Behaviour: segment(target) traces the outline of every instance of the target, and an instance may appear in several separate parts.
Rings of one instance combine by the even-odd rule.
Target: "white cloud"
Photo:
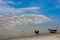
[[[33,12],[35,12],[33,11],[39,9],[39,7],[34,7],[22,8],[15,9],[15,8],[3,7],[5,8],[0,8],[0,14],[1,14],[5,15],[3,17],[7,16],[11,16],[7,14],[11,14],[13,15],[18,14],[24,14],[23,10],[24,11],[25,11],[29,10]]]
[[[10,6],[9,7],[7,3],[13,3],[14,4],[15,3],[10,1],[10,2],[4,2],[4,1],[0,0],[2,2],[0,3],[1,6],[0,6],[0,14],[1,16],[0,16],[0,21],[4,22],[4,24],[2,24],[3,27],[8,27],[9,26],[11,27],[11,26],[15,26],[17,24],[23,25],[23,24],[29,24],[30,23],[31,24],[31,23],[34,23],[34,24],[39,24],[44,22],[50,21],[50,19],[42,15],[38,15],[38,14],[26,14],[24,13],[25,10],[27,12],[27,10],[30,10],[31,11],[34,12],[34,10],[36,11],[37,10],[40,9],[40,7],[26,7],[26,8],[18,8],[17,10],[16,8],[11,8]],[[20,16],[17,16],[17,17],[16,16],[13,16],[14,14],[20,14]],[[8,17],[8,16],[11,16],[11,17]],[[4,3],[6,3],[4,4]],[[23,15],[22,15],[23,14]],[[12,15],[12,16],[11,15]],[[6,17],[6,18],[5,17]]]
[[[24,12],[23,11],[31,10],[30,11],[32,10],[33,11],[41,8],[37,7],[30,7],[22,8],[18,8],[18,9],[10,7],[8,4],[9,3],[16,4],[16,3],[12,1],[8,1],[0,0],[0,14],[3,14],[3,17],[7,16],[11,16],[7,14],[11,14],[14,15],[20,13],[18,14],[23,14]],[[19,1],[18,3],[20,3]]]
[[[7,6],[9,4],[14,4],[19,5],[17,4],[22,4],[22,2],[18,1],[20,2],[15,2],[11,0],[0,0],[0,5],[3,6],[1,5]]]
[[[18,24],[22,25],[26,24],[24,25],[28,24],[32,24],[31,23],[35,24],[39,24],[49,21],[50,21],[52,20],[48,18],[43,15],[33,14],[23,14],[25,15],[15,16],[4,19],[0,20],[1,21],[3,21],[5,23],[1,26],[9,27],[7,26],[11,27],[14,26]]]
[[[11,1],[7,1],[7,4],[17,4],[15,2]]]
[[[23,11],[31,10],[30,11],[32,10],[33,11],[41,8],[38,7],[29,7],[25,8],[19,8],[13,11],[23,13]]]
[[[26,19],[24,17],[21,18],[21,16],[23,16],[23,15],[21,15],[21,16],[17,17],[19,20],[17,20],[15,19],[16,17],[14,17],[12,16],[12,17],[6,19],[5,17],[11,16],[9,14],[15,15],[14,14],[20,13],[20,14],[26,14],[23,11],[26,11],[29,10],[31,11],[34,12],[34,9],[36,11],[36,10],[40,9],[39,7],[26,7],[26,8],[18,8],[18,9],[12,8],[7,5],[7,4],[4,4],[4,2],[1,3],[4,4],[4,5],[2,5],[0,6],[0,14],[1,16],[0,16],[0,21],[5,23],[4,24],[2,24],[3,27],[5,27],[5,28],[9,26],[11,27],[12,26],[16,25],[17,24],[23,25],[24,24],[32,23],[33,22],[32,19],[26,18]],[[4,6],[4,5],[6,5]],[[29,20],[27,21],[27,20]],[[10,2],[11,3],[11,2]],[[27,15],[26,15],[27,16]],[[30,15],[31,16],[31,15]],[[3,20],[2,20],[3,19]],[[23,19],[24,19],[24,20]]]

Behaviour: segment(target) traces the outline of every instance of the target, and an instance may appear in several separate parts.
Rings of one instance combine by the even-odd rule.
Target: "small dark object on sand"
[[[51,32],[49,33],[56,33],[57,31],[57,29],[47,29]]]
[[[39,30],[35,30],[35,32],[34,30],[35,34],[39,34]]]

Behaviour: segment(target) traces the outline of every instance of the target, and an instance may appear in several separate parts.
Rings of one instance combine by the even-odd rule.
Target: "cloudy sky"
[[[18,26],[18,24],[21,25],[25,25],[29,26],[33,25],[38,26],[36,25],[43,26],[56,26],[60,25],[60,0],[0,0],[0,26],[4,25],[2,26],[9,26],[7,25],[12,26],[13,26],[17,24]]]

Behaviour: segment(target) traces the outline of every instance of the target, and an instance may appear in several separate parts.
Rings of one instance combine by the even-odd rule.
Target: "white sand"
[[[41,36],[29,37],[22,38],[10,39],[11,40],[60,40],[60,34],[53,34],[51,35],[45,35]]]

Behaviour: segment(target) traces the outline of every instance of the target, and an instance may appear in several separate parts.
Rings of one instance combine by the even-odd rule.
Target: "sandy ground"
[[[21,38],[9,39],[5,39],[8,40],[60,40],[60,34],[51,34],[53,35],[49,35],[37,36],[27,37]]]

